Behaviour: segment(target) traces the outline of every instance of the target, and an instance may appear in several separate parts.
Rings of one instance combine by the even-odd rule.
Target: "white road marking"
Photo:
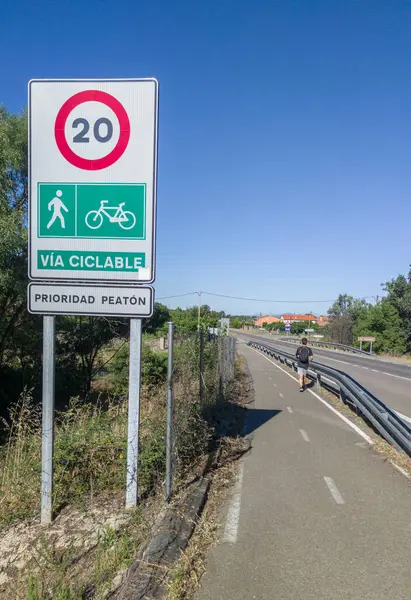
[[[272,384],[275,386],[273,387],[277,387],[277,384],[276,383]]]
[[[323,358],[351,366],[353,366],[359,368],[369,369],[369,367],[366,367],[362,366],[352,363],[332,358],[328,356],[323,356]],[[375,369],[371,369],[372,371],[384,374],[393,377],[406,380],[411,381],[411,377],[405,377]],[[321,358],[321,355],[317,355],[320,356]]]
[[[288,412],[292,414],[293,413],[293,409],[292,408],[288,406],[287,408]]]
[[[338,411],[312,390],[310,389],[307,391],[319,400],[323,404],[332,412],[340,418],[359,435],[364,439],[371,445],[373,445],[373,440],[363,431],[359,427],[353,423],[344,415]],[[296,378],[279,365],[274,362],[269,358],[254,348],[250,348],[262,357],[269,361],[273,365],[295,381],[299,380]]]
[[[335,362],[339,362],[339,363],[348,365],[352,365],[353,363],[348,362],[326,356],[322,355],[317,355],[323,358],[326,358]],[[355,366],[357,366],[356,364]]]
[[[282,398],[284,398],[283,392],[282,394],[280,391],[279,396]]]
[[[227,515],[223,539],[223,542],[234,544],[237,541],[240,516],[241,504],[242,486],[244,470],[244,463],[241,463],[237,481],[235,485],[228,510]]]
[[[269,380],[272,380],[272,377],[269,377]]]
[[[300,429],[300,431],[301,435],[306,442],[309,442],[310,441],[307,433],[305,430]]]
[[[411,424],[411,418],[397,411],[395,411],[398,416],[406,422]]]
[[[345,504],[345,501],[332,478],[328,477],[324,477],[324,479],[326,483],[328,488],[337,504]]]
[[[365,366],[362,366],[360,367],[366,370],[369,370],[369,368]]]
[[[409,479],[411,479],[411,475],[404,469],[400,466],[394,462],[392,461],[390,461],[393,466],[403,475]]]
[[[411,378],[406,377],[402,376],[399,376],[391,373],[385,372],[381,372],[384,374],[393,377],[409,381],[411,381]]]

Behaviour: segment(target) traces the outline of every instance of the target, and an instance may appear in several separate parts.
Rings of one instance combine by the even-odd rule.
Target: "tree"
[[[339,343],[350,345],[353,343],[353,329],[361,315],[368,310],[369,306],[363,299],[356,299],[346,294],[341,294],[328,311],[330,318],[328,326],[328,331],[332,340]]]
[[[100,351],[105,346],[116,337],[124,335],[126,326],[123,320],[108,319],[103,317],[80,317],[68,316],[62,317],[59,321],[58,336],[59,344],[58,348],[61,361],[78,362],[79,366],[79,371],[78,375],[82,388],[83,393],[87,396],[91,390],[92,380],[95,372]],[[77,373],[73,372],[73,377],[76,377]]]
[[[27,149],[27,114],[13,115],[0,105],[0,410],[5,411],[9,403],[16,399],[25,387],[30,388],[35,387],[35,395],[40,392],[41,338],[41,320],[28,314],[26,307],[27,273],[27,214],[28,192]]]
[[[8,345],[18,329],[22,328],[27,317],[26,308],[27,262],[27,232],[26,228],[27,210],[27,120],[25,115],[15,116],[8,113],[4,108],[0,106],[0,367],[9,359]]]
[[[170,311],[172,320],[173,320],[177,328],[182,331],[193,332],[197,331],[199,323],[198,322],[198,306],[193,306],[186,309],[177,308]],[[210,327],[217,327],[220,318],[221,312],[212,311],[208,305],[202,305],[200,312],[200,327],[206,330]]]
[[[152,317],[143,321],[143,332],[150,333],[155,333],[156,331],[164,329],[167,322],[171,320],[170,310],[164,305],[160,303],[155,303],[154,310]]]
[[[291,333],[294,334],[302,334],[304,333],[306,329],[310,329],[319,330],[319,326],[315,323],[308,321],[298,321],[291,323]]]
[[[398,313],[401,323],[401,327],[405,337],[406,349],[407,352],[411,352],[411,269],[407,276],[401,275],[382,285],[387,294],[387,300],[394,306]]]
[[[403,330],[400,316],[397,310],[387,298],[383,298],[381,302],[369,307],[367,311],[362,312],[354,329],[354,336],[371,336],[376,337],[376,341],[373,346],[377,353],[384,353],[403,354],[406,350],[406,336]]]

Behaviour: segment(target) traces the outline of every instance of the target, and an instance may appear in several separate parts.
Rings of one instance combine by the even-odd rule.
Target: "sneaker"
[[[300,387],[299,391],[302,392],[304,392],[304,387]]]

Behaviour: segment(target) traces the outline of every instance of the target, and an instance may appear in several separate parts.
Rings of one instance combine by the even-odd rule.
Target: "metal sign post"
[[[174,323],[169,321],[168,328],[168,368],[167,391],[167,412],[166,435],[166,484],[165,497],[167,502],[170,502],[172,491],[172,468],[173,446],[173,414],[174,410],[173,385],[173,373],[174,331]]]
[[[41,493],[41,525],[47,525],[52,522],[53,510],[53,462],[54,440],[54,414],[55,392],[55,317],[51,316],[43,316],[43,363],[42,394],[42,470]]]
[[[141,319],[130,319],[130,341],[129,364],[129,394],[128,427],[127,471],[126,506],[128,508],[136,507],[138,495],[138,457],[139,435],[140,411],[141,360],[142,342],[142,323]]]

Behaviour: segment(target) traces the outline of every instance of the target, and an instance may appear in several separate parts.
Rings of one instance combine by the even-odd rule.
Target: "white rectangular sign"
[[[32,314],[55,315],[110,316],[140,318],[146,318],[152,316],[154,305],[154,295],[153,288],[149,286],[111,286],[95,284],[90,285],[53,283],[30,283],[28,289],[28,309]]]
[[[158,114],[158,82],[153,79],[141,80],[32,80],[29,84],[29,178],[30,184],[29,231],[29,278],[36,280],[47,280],[152,283],[155,278],[155,248]]]

